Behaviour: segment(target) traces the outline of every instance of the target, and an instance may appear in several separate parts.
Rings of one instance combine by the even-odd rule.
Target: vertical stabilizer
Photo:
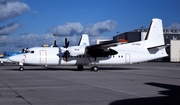
[[[79,42],[78,46],[89,46],[90,45],[89,42],[89,36],[86,34],[82,34],[81,38]]]
[[[164,45],[165,44],[164,41],[163,28],[162,24],[162,20],[157,18],[153,18],[155,19],[152,19],[152,21],[148,30],[147,34],[145,38],[146,42],[146,46],[145,44],[146,48],[148,48],[155,47]]]

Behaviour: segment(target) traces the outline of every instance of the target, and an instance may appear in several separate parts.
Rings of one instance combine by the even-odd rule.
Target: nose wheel
[[[24,69],[22,66],[20,67],[19,68],[20,71],[24,71]]]
[[[0,65],[3,66],[5,65],[3,64],[2,62]]]

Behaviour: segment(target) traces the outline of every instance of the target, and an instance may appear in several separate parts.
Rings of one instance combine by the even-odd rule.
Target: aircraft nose
[[[9,57],[9,61],[10,60],[14,62],[21,62],[22,60],[22,55],[16,55]]]

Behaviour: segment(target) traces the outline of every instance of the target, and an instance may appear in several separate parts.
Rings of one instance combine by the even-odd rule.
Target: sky
[[[173,29],[180,29],[180,0],[0,0],[0,53],[12,51],[18,51],[26,47],[30,47],[41,46],[44,44],[52,45],[55,38],[59,46],[64,46],[64,38],[67,37],[70,42],[70,45],[77,45],[82,34],[88,34],[90,37],[90,43],[94,45],[97,39],[111,39],[115,36],[117,32],[121,33],[129,31],[143,27],[148,28],[152,18],[158,18],[162,19],[164,28]],[[53,34],[57,34],[59,36],[54,37]]]

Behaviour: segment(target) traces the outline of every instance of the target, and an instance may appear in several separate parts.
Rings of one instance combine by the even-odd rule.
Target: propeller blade
[[[58,47],[57,43],[56,45],[56,40],[54,40],[54,44],[53,47]]]
[[[68,48],[69,44],[69,40],[68,42],[66,37],[65,40],[65,45],[62,47],[67,48]]]
[[[70,54],[70,53],[67,48],[68,48],[69,44],[69,40],[68,42],[66,37],[65,40],[65,45],[62,47],[66,48],[66,52],[65,50],[63,57],[64,55],[66,62],[68,61],[68,57]]]
[[[67,38],[65,38],[65,45],[67,42]]]
[[[67,48],[69,45],[69,40],[66,45]]]
[[[65,38],[65,48],[67,48],[67,38]]]

